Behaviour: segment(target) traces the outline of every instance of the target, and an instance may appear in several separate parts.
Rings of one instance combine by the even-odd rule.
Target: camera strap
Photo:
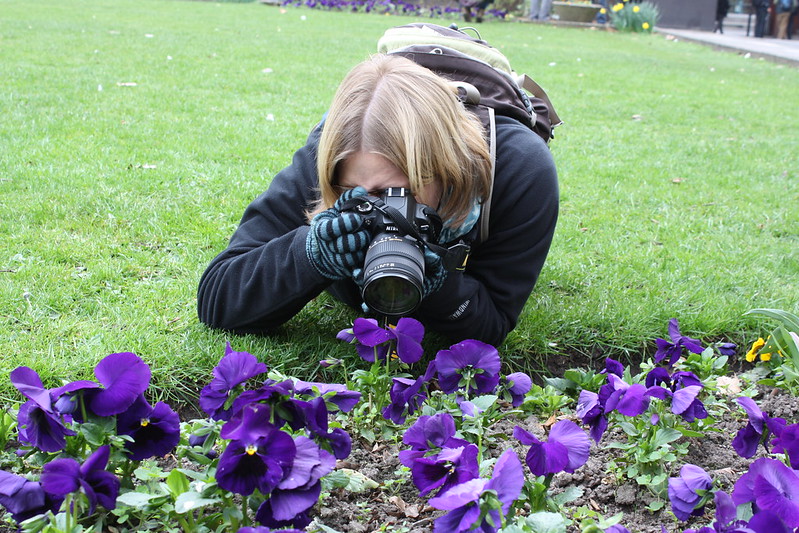
[[[386,204],[380,198],[369,199],[362,197],[355,197],[344,204],[343,209],[347,210],[367,203],[391,219],[400,231],[416,239],[422,246],[426,246],[442,259],[442,264],[446,271],[463,271],[466,266],[471,249],[471,247],[462,240],[458,243],[449,247],[445,247],[425,241],[415,226],[395,208]],[[439,217],[434,211],[425,213],[431,216]]]

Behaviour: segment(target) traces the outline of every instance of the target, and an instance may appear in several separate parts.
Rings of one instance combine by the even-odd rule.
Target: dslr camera
[[[390,316],[400,316],[412,313],[422,301],[425,275],[424,247],[430,245],[436,245],[442,228],[442,221],[433,208],[417,202],[409,189],[397,187],[386,189],[380,197],[370,196],[357,198],[361,201],[350,210],[363,216],[365,226],[371,231],[372,239],[366,254],[363,269],[362,299],[375,312]]]

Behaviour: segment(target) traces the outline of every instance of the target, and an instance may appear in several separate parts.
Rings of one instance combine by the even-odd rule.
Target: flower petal
[[[564,470],[567,472],[572,473],[587,462],[590,448],[590,440],[583,430],[573,422],[569,420],[562,420],[555,423],[550,432],[548,439],[550,441],[556,441],[564,445],[568,452],[568,463]]]
[[[149,366],[133,353],[124,352],[106,356],[95,368],[95,375],[97,379],[105,388],[92,395],[90,402],[90,409],[99,416],[110,416],[123,412],[146,390],[150,383],[151,373]]]

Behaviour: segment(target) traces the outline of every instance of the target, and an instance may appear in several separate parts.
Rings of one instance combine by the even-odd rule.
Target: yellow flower
[[[624,3],[620,3],[622,2],[614,4],[612,8],[614,12],[617,12],[623,9],[624,7]]]
[[[760,354],[759,354],[761,361],[769,361],[771,358],[772,354],[770,353],[762,353]]]
[[[649,23],[647,22],[643,22],[642,27],[644,30],[648,30],[650,27]]]
[[[634,13],[638,13],[640,11],[640,7],[637,5],[633,7],[633,11]]]
[[[602,14],[606,14],[607,12],[607,11],[604,7],[600,9],[600,13]]]
[[[759,338],[753,343],[752,347],[745,357],[747,362],[753,362],[757,356],[757,352],[765,345],[765,341],[763,338]],[[769,358],[770,360],[770,353]]]

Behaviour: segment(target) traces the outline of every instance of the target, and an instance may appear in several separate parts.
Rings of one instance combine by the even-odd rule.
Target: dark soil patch
[[[410,479],[398,486],[395,482],[400,464],[397,456],[400,448],[390,445],[367,446],[354,444],[352,453],[345,466],[353,468],[379,483],[382,487],[360,494],[335,492],[323,501],[315,516],[317,521],[340,532],[355,532],[396,531],[419,533],[432,531],[433,520],[444,513],[426,505],[426,500],[417,497],[418,493]],[[583,495],[566,507],[566,513],[582,506],[608,517],[624,512],[621,524],[635,533],[661,533],[661,523],[670,533],[708,525],[713,519],[712,505],[707,507],[705,515],[686,523],[678,522],[670,512],[668,502],[662,511],[650,512],[646,508],[656,497],[647,488],[630,481],[620,481],[607,472],[607,464],[619,451],[605,448],[609,442],[626,440],[620,430],[609,430],[598,446],[594,444],[588,462],[573,474],[563,473],[556,475],[551,486],[554,493],[572,486],[583,488]],[[675,476],[683,463],[693,463],[703,468],[729,493],[737,479],[746,472],[753,459],[740,458],[731,446],[731,441],[737,431],[745,425],[745,416],[731,397],[726,400],[714,427],[720,431],[707,433],[706,437],[690,439],[689,453],[679,464],[671,465]],[[756,400],[763,410],[787,420],[789,424],[799,422],[799,399],[779,390],[763,390],[764,395]],[[522,420],[504,420],[495,430],[509,435],[517,423],[540,438],[545,433],[541,422],[533,416]],[[527,450],[512,438],[500,447],[493,448],[489,453],[496,458],[508,447],[512,445],[523,462]],[[758,456],[766,455],[761,447]],[[575,525],[570,531],[580,531]]]

